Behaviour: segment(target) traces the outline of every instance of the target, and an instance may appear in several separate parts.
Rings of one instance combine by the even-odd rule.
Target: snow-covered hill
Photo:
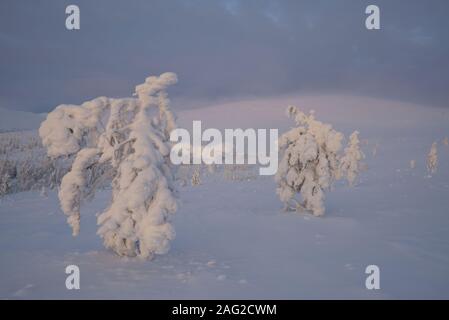
[[[203,120],[203,128],[279,128],[281,133],[292,125],[283,112],[288,104],[293,104],[305,110],[314,109],[318,118],[332,124],[347,135],[354,130],[360,131],[368,169],[353,189],[340,182],[326,198],[326,216],[319,219],[306,214],[283,213],[272,176],[230,181],[220,173],[202,177],[202,185],[181,187],[181,206],[174,220],[177,235],[168,254],[149,261],[121,258],[104,249],[96,233],[96,215],[108,204],[109,192],[99,192],[96,199],[86,204],[82,211],[80,236],[73,239],[60,208],[55,190],[43,195],[36,192],[14,194],[0,199],[0,298],[274,298],[449,298],[449,148],[440,141],[449,134],[449,112],[442,109],[362,97],[344,96],[293,96],[240,101],[178,112],[180,126],[189,129],[193,120]],[[378,265],[381,273],[381,291],[370,291],[365,288],[365,267],[372,264]],[[69,291],[65,287],[65,267],[70,264],[78,264],[81,274],[81,289]],[[426,156],[433,141],[438,141],[439,163],[438,172],[430,178],[425,167]],[[416,160],[416,168],[410,169],[410,160]]]
[[[0,132],[18,131],[29,130],[34,130],[38,128],[41,122],[45,119],[46,115],[44,114],[37,114],[29,112],[18,111],[2,108],[0,108]]]

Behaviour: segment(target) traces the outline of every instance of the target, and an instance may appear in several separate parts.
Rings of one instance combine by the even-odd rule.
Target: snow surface
[[[201,185],[181,187],[181,204],[173,222],[177,235],[168,254],[151,261],[118,257],[104,248],[96,232],[96,214],[104,208],[109,200],[109,191],[100,191],[94,200],[82,208],[81,230],[78,238],[73,238],[59,205],[56,191],[49,191],[47,197],[33,191],[14,194],[0,198],[0,297],[9,299],[48,298],[76,299],[81,298],[236,298],[363,298],[449,298],[449,148],[440,141],[449,134],[449,110],[360,97],[342,96],[309,96],[240,101],[178,112],[180,127],[191,128],[191,120],[203,120],[203,127],[232,128],[280,128],[280,134],[293,125],[283,112],[288,104],[294,104],[303,110],[314,109],[319,119],[330,123],[347,136],[358,129],[368,171],[362,173],[353,189],[341,181],[326,197],[326,216],[320,217],[297,213],[285,213],[275,192],[276,186],[272,176],[228,182],[220,174],[201,177]],[[70,264],[78,264],[81,274],[81,290],[65,289],[65,267]],[[381,291],[365,290],[365,267],[371,264],[379,265]],[[438,141],[439,170],[430,178],[426,169],[426,157],[433,141]],[[416,160],[416,168],[410,169],[410,160]]]

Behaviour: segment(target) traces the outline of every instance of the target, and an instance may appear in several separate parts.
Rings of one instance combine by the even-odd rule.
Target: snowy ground
[[[0,298],[256,298],[370,298],[449,298],[449,149],[440,142],[449,132],[449,112],[445,110],[358,97],[323,96],[319,97],[286,97],[261,101],[249,100],[178,112],[181,126],[191,128],[191,120],[203,120],[204,127],[230,128],[245,127],[286,129],[292,124],[284,115],[285,106],[290,102],[306,109],[315,109],[318,119],[329,122],[347,135],[354,130],[359,130],[361,139],[367,140],[364,146],[368,170],[362,174],[359,184],[352,189],[340,182],[326,198],[326,217],[316,218],[306,214],[284,213],[275,192],[273,177],[260,177],[246,181],[227,181],[219,174],[203,178],[202,185],[181,188],[181,206],[174,220],[177,236],[170,252],[151,261],[121,258],[104,249],[96,231],[95,214],[105,207],[109,198],[108,191],[100,191],[94,200],[83,207],[80,237],[73,238],[61,211],[54,191],[45,196],[35,192],[18,193],[0,199]],[[440,164],[437,174],[428,178],[425,168],[425,157],[435,139],[438,143]],[[377,264],[381,271],[381,291],[368,291],[365,287],[365,266]],[[81,290],[68,291],[65,287],[65,267],[70,264],[78,265],[81,272]],[[416,160],[416,169],[410,169],[409,160]]]

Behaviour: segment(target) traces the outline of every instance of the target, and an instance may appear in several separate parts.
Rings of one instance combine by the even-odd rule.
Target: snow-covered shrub
[[[9,174],[5,173],[0,175],[0,196],[4,195],[9,193],[10,189],[10,178]]]
[[[350,136],[348,146],[345,148],[344,153],[340,160],[340,174],[346,177],[348,181],[350,186],[353,186],[356,178],[361,170],[361,161],[364,157],[364,155],[360,148],[360,143],[358,138],[359,132],[355,130]]]
[[[340,163],[343,134],[333,129],[331,125],[323,123],[315,119],[313,111],[308,115],[300,111],[295,107],[290,106],[287,110],[289,116],[293,118],[298,126],[280,136],[279,147],[282,154],[277,173],[275,177],[278,186],[277,192],[281,200],[285,205],[285,210],[305,210],[310,211],[317,216],[323,215],[325,211],[324,202],[325,192],[336,179],[342,178],[340,170]],[[298,201],[298,195],[302,201]]]
[[[101,97],[86,102],[81,105],[59,105],[41,125],[39,131],[43,144],[47,149],[48,155],[52,157],[75,156],[70,172],[66,174],[62,180],[59,195],[61,206],[75,235],[79,234],[80,208],[83,200],[95,192],[95,183],[89,188],[89,180],[94,176],[95,180],[101,180],[103,175],[112,175],[112,200],[110,205],[98,218],[99,229],[98,233],[102,238],[105,246],[113,250],[119,255],[151,258],[156,254],[163,254],[168,251],[170,242],[176,235],[170,221],[170,217],[177,209],[176,191],[173,183],[174,174],[169,158],[170,147],[169,134],[175,127],[175,115],[170,111],[166,90],[168,86],[177,83],[177,76],[173,73],[164,73],[158,77],[154,76],[148,77],[144,83],[136,87],[135,98],[127,98],[117,99]],[[96,177],[91,172],[105,163],[110,163],[112,170],[106,170]]]
[[[4,195],[10,192],[11,186],[11,180],[14,175],[16,175],[16,169],[13,162],[6,158],[7,159],[0,159],[0,195]]]
[[[193,172],[191,180],[191,185],[193,186],[197,186],[201,184],[200,172],[200,168],[198,165]]]
[[[433,142],[431,148],[427,157],[427,168],[430,174],[434,174],[437,170],[438,161],[437,144],[436,142]]]
[[[379,145],[377,142],[373,147],[372,150],[372,156],[374,157],[376,156],[378,151]]]
[[[410,160],[410,169],[415,169],[416,165],[416,161],[414,160]]]

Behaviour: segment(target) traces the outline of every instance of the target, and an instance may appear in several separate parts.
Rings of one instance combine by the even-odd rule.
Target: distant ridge
[[[35,130],[39,128],[40,124],[45,118],[47,114],[38,114],[29,112],[10,110],[11,109],[0,108],[0,132],[24,131],[25,130]]]

